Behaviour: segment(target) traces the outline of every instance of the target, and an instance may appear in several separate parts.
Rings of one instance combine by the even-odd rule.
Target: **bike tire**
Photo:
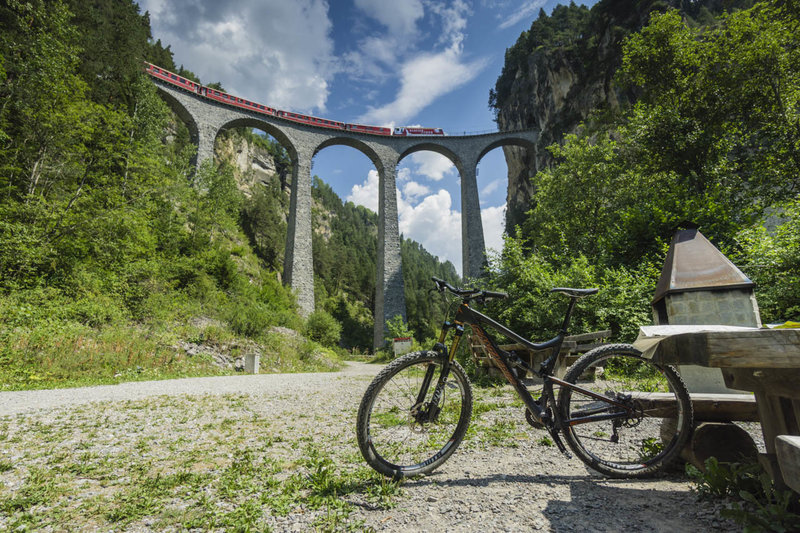
[[[436,352],[428,351],[407,354],[394,361],[381,371],[368,387],[360,404],[357,419],[357,439],[361,453],[369,465],[380,473],[396,479],[429,473],[441,465],[456,451],[468,428],[472,411],[472,386],[461,365],[451,361],[449,374],[439,404],[441,410],[435,420],[421,423],[415,419],[410,410],[416,401],[426,370],[433,364],[433,376],[424,402],[430,401],[442,370],[443,357]]]
[[[632,346],[624,344],[613,344],[595,348],[578,359],[565,375],[564,380],[608,397],[623,398],[634,408],[635,414],[627,419],[604,420],[565,426],[562,431],[568,445],[587,466],[610,477],[621,478],[633,478],[648,477],[662,471],[675,461],[690,437],[693,427],[692,405],[688,391],[680,376],[673,367],[653,363]],[[559,393],[558,406],[563,420],[612,414],[616,408],[607,403],[570,388],[562,386]]]

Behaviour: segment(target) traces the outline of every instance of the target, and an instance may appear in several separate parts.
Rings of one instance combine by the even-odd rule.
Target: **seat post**
[[[577,299],[576,297],[571,297],[569,302],[568,307],[561,329],[560,333],[565,336],[566,336],[568,332],[568,328],[572,312]]]

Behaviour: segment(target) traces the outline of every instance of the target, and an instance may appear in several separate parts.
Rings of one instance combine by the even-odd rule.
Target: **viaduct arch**
[[[314,310],[314,290],[312,248],[311,191],[311,164],[314,156],[324,148],[335,145],[346,145],[364,153],[374,164],[379,176],[378,249],[376,278],[375,321],[373,344],[376,348],[383,344],[386,321],[399,314],[406,319],[396,192],[396,168],[403,158],[417,151],[432,151],[447,157],[456,166],[461,178],[462,244],[462,269],[464,278],[477,278],[486,266],[485,245],[480,209],[476,168],[482,157],[497,147],[511,145],[532,149],[538,137],[538,131],[500,132],[477,135],[426,137],[379,136],[347,131],[334,130],[294,122],[225,105],[179,89],[157,79],[153,80],[161,96],[186,124],[197,147],[196,164],[213,159],[214,141],[221,130],[237,127],[254,127],[273,135],[287,150],[294,164],[284,266],[284,282],[297,292],[300,309],[307,315]]]

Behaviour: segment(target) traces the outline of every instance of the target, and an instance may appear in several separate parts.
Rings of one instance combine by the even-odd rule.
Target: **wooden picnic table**
[[[800,462],[784,459],[780,464],[776,452],[776,438],[781,435],[800,436],[800,329],[736,328],[720,328],[728,331],[712,331],[713,326],[697,327],[697,331],[682,331],[677,326],[674,334],[668,334],[668,327],[643,328],[637,343],[644,353],[655,361],[664,364],[696,365],[721,369],[727,387],[754,392],[767,453],[760,455],[759,459],[778,487],[790,486],[796,490],[800,490]],[[661,330],[663,337],[647,345],[647,331]],[[782,450],[792,442],[800,443],[800,439],[781,439],[780,445]],[[652,339],[660,336],[654,333],[648,336]],[[780,457],[787,457],[791,455],[784,451]]]

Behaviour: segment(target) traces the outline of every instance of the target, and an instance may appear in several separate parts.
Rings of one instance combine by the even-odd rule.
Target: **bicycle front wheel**
[[[629,478],[649,476],[663,469],[676,459],[690,436],[692,428],[692,407],[687,388],[673,367],[659,365],[641,357],[641,353],[630,345],[618,344],[599,347],[582,356],[567,372],[565,380],[625,406],[626,410],[578,390],[562,387],[559,394],[560,413],[567,425],[563,431],[565,439],[576,455],[590,467],[611,477]]]
[[[373,468],[384,475],[400,478],[431,472],[449,458],[459,445],[469,425],[472,407],[472,392],[471,385],[462,367],[456,362],[452,361],[445,385],[437,402],[432,401],[442,370],[443,359],[437,352],[429,351],[408,354],[396,360],[382,370],[369,386],[361,402],[357,419],[357,438],[362,455]]]

